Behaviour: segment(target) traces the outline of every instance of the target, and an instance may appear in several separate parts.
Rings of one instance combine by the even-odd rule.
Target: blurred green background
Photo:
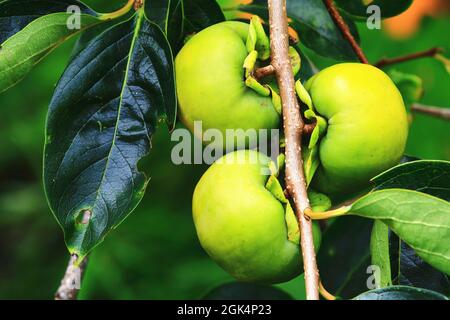
[[[215,286],[233,280],[203,252],[197,240],[191,216],[191,197],[196,183],[206,167],[197,165],[174,166],[170,160],[172,143],[167,129],[161,126],[155,137],[151,155],[144,163],[152,177],[146,195],[140,205],[91,255],[80,297],[86,299],[198,299]],[[46,111],[54,88],[67,63],[75,38],[56,50],[37,67],[27,78],[14,88],[0,95],[0,154],[0,299],[51,299],[66,267],[68,256],[62,237],[62,233],[47,206],[42,185],[42,152]],[[450,20],[448,14],[442,14],[438,17],[426,17],[422,20],[419,31],[407,39],[395,40],[381,30],[368,30],[363,23],[359,25],[363,48],[370,61],[374,62],[385,56],[391,57],[439,46],[450,52]],[[407,150],[408,154],[426,159],[450,159],[450,126],[448,122],[426,116],[416,115],[412,123]],[[396,65],[396,69],[420,76],[424,80],[425,94],[420,103],[446,107],[450,107],[450,77],[440,62],[433,59],[422,60]],[[106,12],[119,8],[125,1],[91,0],[86,2],[95,9]],[[304,297],[303,282],[301,277],[281,286],[294,297],[299,299]],[[329,60],[315,57],[315,61],[321,68],[334,62]]]

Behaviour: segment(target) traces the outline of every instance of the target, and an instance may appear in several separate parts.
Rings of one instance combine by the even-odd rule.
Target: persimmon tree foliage
[[[448,64],[439,49],[370,65],[360,47],[356,23],[368,19],[369,6],[377,5],[381,18],[392,17],[406,10],[413,0],[377,0],[369,2],[358,0],[258,0],[245,4],[211,0],[131,0],[115,13],[98,13],[78,0],[0,0],[0,93],[14,86],[54,49],[71,37],[78,36],[71,58],[56,87],[48,109],[45,140],[43,180],[50,208],[61,227],[71,260],[56,297],[60,299],[75,299],[79,288],[72,286],[74,277],[83,273],[89,253],[138,206],[146,191],[149,175],[139,168],[139,161],[152,151],[152,136],[161,124],[173,130],[178,120],[191,130],[196,119],[224,131],[228,128],[284,129],[280,143],[282,152],[275,163],[266,157],[262,165],[271,173],[263,180],[256,172],[261,168],[249,165],[238,167],[214,164],[200,181],[194,196],[194,217],[201,243],[213,259],[239,280],[266,284],[288,280],[304,272],[308,299],[317,299],[319,290],[326,299],[445,299],[450,293],[450,161],[423,160],[403,155],[408,127],[406,110],[420,99],[422,82],[419,77],[394,70],[386,74],[380,69],[386,65],[426,56],[435,57]],[[246,298],[259,297],[255,290],[270,299],[270,288],[237,286],[226,286],[227,297]],[[335,59],[336,65],[321,71],[314,64],[314,55]],[[322,233],[310,220],[321,220]],[[254,227],[238,231],[245,222]],[[227,242],[230,233],[238,237]],[[222,289],[217,287],[213,295],[218,295]],[[375,286],[368,286],[371,275]],[[226,17],[240,22],[225,22]]]

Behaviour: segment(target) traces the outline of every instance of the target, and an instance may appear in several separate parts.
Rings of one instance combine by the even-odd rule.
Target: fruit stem
[[[304,214],[305,209],[310,208],[309,200],[307,195],[305,175],[303,168],[303,163],[301,155],[301,141],[304,124],[301,114],[300,108],[295,91],[295,82],[289,52],[288,22],[286,8],[286,0],[268,0],[270,34],[271,56],[271,64],[274,69],[281,97],[285,140],[286,165],[285,174],[286,187],[290,195],[297,218],[301,235],[301,248],[303,259],[305,283],[306,287],[306,298],[309,300],[319,300],[319,277],[313,240],[312,225],[312,221],[306,218]]]
[[[270,75],[273,75],[275,72],[275,70],[273,66],[269,64],[269,65],[259,68],[256,69],[253,74],[256,79],[259,80]]]
[[[348,213],[351,207],[352,206],[345,206],[332,210],[320,212],[313,212],[312,209],[308,208],[304,211],[304,214],[310,218],[314,220],[322,220],[340,216],[344,215]]]
[[[124,15],[130,11],[135,5],[135,0],[129,0],[125,6],[114,12],[101,14],[99,18],[102,20],[106,20],[115,19]]]
[[[447,120],[450,120],[450,108],[446,108],[430,106],[427,106],[419,104],[413,104],[411,107],[411,111],[414,112],[421,113]]]
[[[382,59],[373,65],[379,68],[382,68],[386,66],[398,63],[400,63],[416,59],[427,57],[434,57],[438,54],[443,52],[444,50],[441,48],[436,47],[420,52],[410,54],[403,56],[392,58],[386,58]]]
[[[311,135],[314,130],[314,127],[315,129],[317,123],[315,122],[313,123],[309,123],[304,125],[303,132],[304,134],[308,136]]]
[[[336,300],[337,298],[326,290],[323,285],[321,281],[319,283],[319,290],[320,294],[324,299],[329,300]]]
[[[369,63],[368,60],[357,42],[350,31],[350,29],[347,24],[342,17],[339,12],[335,5],[333,0],[324,0],[325,5],[336,26],[339,28],[341,32],[344,37],[349,43],[360,61],[361,62],[367,64]]]

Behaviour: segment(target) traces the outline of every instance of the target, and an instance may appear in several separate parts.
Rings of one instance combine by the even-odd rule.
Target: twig
[[[423,51],[399,57],[393,58],[386,58],[382,59],[373,65],[379,68],[382,68],[389,65],[400,63],[416,59],[427,57],[432,57],[439,53],[445,51],[441,48],[435,47],[428,50]]]
[[[289,44],[287,15],[286,10],[286,0],[268,0],[268,4],[270,23],[271,53],[272,65],[275,69],[275,73],[280,91],[283,111],[283,119],[286,147],[286,170],[285,175],[286,187],[291,197],[299,223],[306,289],[306,296],[308,300],[319,300],[319,278],[314,247],[311,221],[306,218],[303,213],[305,209],[310,207],[309,201],[307,195],[306,186],[301,155],[301,140],[304,123],[301,115],[299,106],[294,87],[294,78],[288,51]]]
[[[88,257],[86,257],[77,265],[78,256],[76,254],[72,254],[69,261],[66,271],[59,287],[55,295],[55,300],[76,300],[87,265]],[[88,224],[90,220],[91,216],[91,211],[85,210],[82,217],[81,224]]]
[[[74,264],[78,258],[77,254],[70,257],[69,263],[64,276],[58,289],[55,295],[55,300],[76,300],[78,293],[80,289],[80,285],[86,269],[87,265],[88,258],[86,256],[83,260],[78,266]]]
[[[369,63],[365,55],[355,39],[351,33],[349,27],[343,19],[336,7],[333,0],[324,0],[325,5],[330,15],[346,40],[347,40],[353,49],[359,60],[363,63],[367,64]]]
[[[272,75],[274,74],[275,70],[273,66],[269,64],[269,65],[259,68],[258,68],[254,71],[254,75],[257,80],[261,79],[267,76]]]
[[[333,295],[326,290],[323,285],[321,281],[319,283],[319,291],[321,295],[321,296],[327,300],[336,300],[336,296]]]
[[[134,0],[134,8],[136,11],[140,9],[143,5],[143,0]]]
[[[447,120],[450,120],[450,108],[446,108],[430,106],[420,105],[422,104],[413,104],[411,107],[411,111],[414,112],[426,114],[439,118]]]
[[[303,132],[302,133],[307,136],[311,135],[316,126],[317,123],[315,122],[313,123],[304,124],[303,128]]]

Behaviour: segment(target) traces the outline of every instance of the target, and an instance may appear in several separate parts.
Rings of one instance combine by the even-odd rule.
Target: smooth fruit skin
[[[340,194],[358,190],[369,185],[370,179],[385,170],[399,163],[405,149],[408,132],[407,116],[402,97],[395,85],[385,73],[377,68],[366,64],[352,63],[341,63],[323,70],[308,81],[306,87],[310,94],[317,112],[328,119],[328,126],[327,131],[320,144],[320,157],[321,165],[313,180],[313,186],[324,193],[335,194]]]
[[[271,98],[261,96],[245,85],[243,63],[248,53],[245,45],[249,25],[245,23],[228,21],[211,26],[203,30],[191,38],[184,46],[178,54],[175,61],[177,92],[179,103],[180,119],[193,133],[194,121],[202,120],[203,131],[210,129],[219,129],[225,138],[226,129],[267,129],[278,128],[279,122],[279,116],[272,104]],[[241,139],[244,135],[238,135]]]
[[[196,187],[193,198],[193,216],[196,229],[201,245],[214,261],[239,281],[262,283],[275,283],[288,281],[302,272],[302,261],[298,245],[288,240],[284,206],[264,187],[269,176],[261,174],[263,168],[267,168],[270,159],[264,155],[255,151],[243,150],[227,154],[211,166],[202,177]],[[315,229],[315,244],[318,248],[320,241],[320,231]],[[250,161],[259,157],[260,162]]]

